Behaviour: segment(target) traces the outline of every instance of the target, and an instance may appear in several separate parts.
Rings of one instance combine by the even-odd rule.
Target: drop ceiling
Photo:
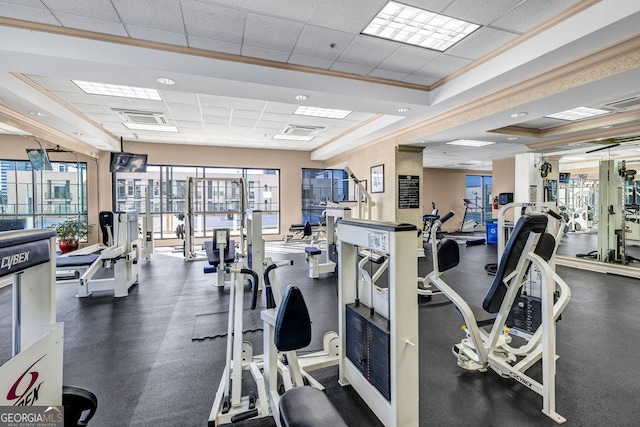
[[[0,0],[0,133],[30,133],[46,143],[62,145],[93,156],[121,149],[120,140],[159,143],[294,150],[308,151],[312,159],[328,161],[345,151],[379,142],[424,146],[424,167],[491,169],[491,161],[530,150],[554,154],[598,138],[627,137],[640,132],[640,110],[634,105],[616,108],[607,116],[574,123],[544,118],[549,114],[578,106],[601,107],[640,95],[640,35],[640,3],[609,0],[505,0],[482,2],[475,0],[408,1],[404,3],[481,25],[479,29],[444,53],[360,34],[367,24],[387,3],[381,0],[336,1],[318,0],[251,1],[247,0],[143,0],[133,1]],[[72,79],[158,89],[161,101],[85,94]],[[180,132],[163,132],[128,129],[124,124],[137,112],[157,114]],[[353,111],[343,119],[309,117],[292,114],[301,105]],[[311,141],[274,140],[275,135],[313,127]],[[496,142],[486,147],[470,148],[445,144],[458,138]],[[168,87],[155,81],[162,76],[176,82]],[[514,112],[527,112],[525,117],[512,118]],[[294,98],[304,93],[306,101]]]

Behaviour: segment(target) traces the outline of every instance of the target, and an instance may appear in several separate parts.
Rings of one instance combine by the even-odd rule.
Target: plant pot
[[[78,241],[70,241],[61,240],[58,244],[60,249],[62,253],[66,253],[77,249],[78,247]]]

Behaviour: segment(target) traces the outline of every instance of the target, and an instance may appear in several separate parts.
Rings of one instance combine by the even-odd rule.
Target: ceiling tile
[[[439,79],[444,77],[471,63],[472,61],[468,59],[442,54],[414,74],[435,77]]]
[[[256,12],[260,12],[266,15],[279,16],[302,22],[307,22],[312,14],[318,0],[289,0],[267,1],[245,0],[203,0],[204,2],[220,4],[246,10],[251,10]]]
[[[60,26],[60,22],[55,18],[53,14],[44,8],[36,7],[25,7],[20,5],[7,3],[0,3],[1,9],[1,16],[6,17],[49,24]]]
[[[511,32],[509,32],[492,28],[482,27],[469,36],[447,50],[447,54],[470,59],[477,59],[491,52],[519,36]]]
[[[112,21],[116,22],[120,21],[118,14],[114,8],[112,2],[100,0],[85,0],[81,1],[59,0],[41,0],[48,8],[54,12],[58,12],[99,19]]]
[[[301,33],[304,26],[302,23],[292,21],[253,13],[248,13],[246,17],[246,22],[243,43],[246,45],[265,48],[282,51],[289,52],[293,49]]]
[[[269,60],[281,62],[287,62],[289,56],[289,52],[285,52],[281,51],[263,48],[244,45],[241,51],[241,55],[255,58],[259,58]]]
[[[327,59],[298,54],[293,53],[290,57],[288,62],[292,64],[302,65],[312,67],[324,69],[329,69],[335,61]]]
[[[16,5],[20,6],[33,8],[46,9],[46,7],[41,0],[1,0],[0,4],[3,8],[3,12],[5,7],[4,2],[8,5]]]
[[[187,34],[217,40],[223,41],[227,43],[241,43],[244,30],[246,12],[238,9],[225,7],[220,5],[208,4],[193,0],[182,0],[182,10]]]
[[[533,28],[550,19],[579,1],[580,0],[528,0],[523,2],[517,7],[492,23],[492,26],[498,27],[523,33]]]
[[[108,34],[128,37],[129,35],[126,31],[122,23],[113,21],[96,19],[60,12],[54,12],[56,16],[63,26],[69,28],[74,28]]]
[[[403,80],[407,78],[409,74],[377,68],[370,73],[370,76],[389,79],[394,80]]]
[[[331,70],[348,73],[366,76],[373,70],[373,67],[348,63],[344,62],[336,62],[330,67]]]
[[[181,10],[180,3],[173,0],[138,0],[134,1],[126,0],[111,0],[115,7],[123,23],[141,27],[159,29],[165,31],[180,33],[184,32],[184,27]]]
[[[336,60],[340,55],[352,41],[355,37],[351,34],[339,31],[314,26],[306,25],[303,30],[293,52],[296,54]]]
[[[486,25],[505,14],[515,6],[522,2],[522,0],[493,0],[489,1],[467,0],[455,0],[441,12],[448,16],[453,17],[481,25]]]
[[[424,85],[428,86],[433,84],[439,80],[439,78],[437,78],[429,76],[423,76],[415,74],[413,74],[409,76],[403,81],[410,83]]]
[[[308,23],[316,26],[354,33],[360,33],[383,7],[387,1],[385,0],[352,0],[348,1],[340,0],[325,0],[318,1],[313,13],[309,19]]]
[[[351,43],[338,58],[340,62],[363,65],[373,67],[377,66],[390,56],[395,51],[401,46],[398,43],[374,37],[359,35]]]
[[[198,94],[190,92],[181,92],[176,90],[160,89],[160,93],[165,102],[177,103],[186,104],[198,104]],[[178,80],[177,85],[181,84]]]
[[[187,39],[185,33],[178,33],[167,31],[150,28],[134,26],[135,25],[127,25],[126,27],[130,36],[137,39],[148,40],[156,42],[182,46],[187,46]]]
[[[379,65],[379,68],[386,70],[409,74],[412,74],[426,65],[440,55],[440,53],[432,50],[405,45],[403,45],[393,53]]]
[[[210,39],[196,36],[187,35],[189,47],[220,52],[234,54],[239,55],[241,50],[241,43],[232,43],[224,41]]]

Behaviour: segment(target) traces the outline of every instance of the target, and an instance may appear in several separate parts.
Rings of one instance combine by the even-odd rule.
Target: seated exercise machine
[[[324,224],[320,223],[311,224],[308,220],[305,224],[294,224],[290,225],[289,230],[290,234],[284,235],[283,239],[286,243],[293,241],[309,241],[312,243],[318,242],[320,238],[320,234],[324,232]]]
[[[315,279],[319,278],[321,274],[333,273],[337,265],[337,242],[335,228],[337,221],[341,218],[351,218],[351,209],[340,207],[327,207],[325,211],[326,225],[326,249],[324,262],[320,262],[320,257],[322,254],[322,250],[315,247],[305,247],[306,260],[308,265],[309,277]]]
[[[224,424],[237,422],[253,418],[259,418],[271,415],[270,414],[263,374],[254,357],[252,344],[243,340],[244,279],[246,275],[250,275],[252,282],[252,289],[257,293],[258,277],[254,271],[244,268],[241,262],[235,265],[229,268],[231,279],[226,354],[226,362],[209,417],[208,425],[212,427]],[[246,395],[242,395],[246,370],[255,381],[255,388]]]
[[[204,273],[217,273],[217,278],[216,287],[224,287],[228,272],[228,267],[236,261],[235,240],[230,240],[229,233],[229,229],[213,229],[213,239],[204,242],[203,244],[208,262],[209,266],[204,267]]]
[[[268,386],[268,395],[271,412],[278,427],[309,427],[323,425],[338,427],[347,427],[323,391],[324,388],[304,372],[299,366],[296,351],[309,345],[311,341],[311,320],[302,294],[299,288],[289,285],[279,306],[276,308],[273,299],[261,313],[265,325],[264,342],[265,353],[264,368],[264,376]],[[291,381],[287,377],[283,382],[289,386],[281,397],[277,386],[277,363],[279,355],[286,355],[288,370],[292,375]],[[315,381],[310,385],[305,385],[303,377],[308,381]]]
[[[103,211],[98,213],[103,245],[97,244],[58,257],[56,261],[56,267],[58,271],[73,271],[71,278],[79,279],[77,297],[86,297],[97,291],[114,291],[114,297],[127,297],[130,288],[138,283],[140,271],[141,249],[142,243],[138,235],[138,213],[134,211],[115,212]],[[62,276],[62,280],[70,276]]]
[[[569,301],[571,293],[569,287],[555,272],[549,264],[556,250],[555,239],[551,234],[546,233],[548,217],[542,214],[528,214],[520,217],[515,225],[502,255],[492,284],[483,302],[482,309],[471,306],[440,277],[442,273],[456,266],[459,261],[459,245],[451,239],[442,240],[433,256],[433,272],[426,276],[430,282],[452,301],[465,320],[464,327],[467,337],[453,347],[453,352],[458,360],[458,365],[464,369],[485,372],[490,368],[501,376],[514,379],[542,396],[543,400],[542,412],[558,423],[567,421],[555,410],[556,334],[556,322]],[[541,296],[540,325],[527,333],[519,333],[515,327],[509,328],[509,317],[519,306],[523,287],[526,283],[526,275],[535,266],[541,273]],[[525,372],[541,360],[542,382],[538,381]],[[435,223],[433,227],[439,227],[452,216],[452,211]],[[512,344],[514,335],[518,337],[518,345]]]

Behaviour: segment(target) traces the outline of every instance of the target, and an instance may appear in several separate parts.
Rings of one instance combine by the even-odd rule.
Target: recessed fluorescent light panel
[[[390,0],[381,11],[362,32],[362,34],[374,36],[440,51],[444,51],[479,28],[479,25],[474,24],[418,8],[391,1]]]
[[[299,106],[293,113],[295,115],[301,115],[306,116],[326,118],[343,119],[349,115],[353,111],[324,108],[318,107],[303,106]]]
[[[570,121],[575,121],[597,116],[611,113],[611,111],[607,110],[593,108],[587,107],[578,107],[573,109],[572,109],[545,116],[545,117],[558,119]]]
[[[315,136],[303,136],[297,135],[279,134],[275,134],[272,139],[278,140],[282,140],[303,141],[310,141],[315,138],[313,137]]]
[[[169,132],[178,133],[179,131],[177,127],[173,126],[162,125],[152,124],[145,124],[133,123],[123,122],[123,125],[129,129],[134,130],[143,130],[163,132]]]
[[[467,140],[456,140],[454,141],[448,142],[445,144],[473,147],[478,147],[495,144],[495,142],[489,141]]]
[[[84,81],[71,80],[86,93],[91,94],[112,96],[152,100],[162,100],[159,92],[155,89],[118,85],[89,82]]]

